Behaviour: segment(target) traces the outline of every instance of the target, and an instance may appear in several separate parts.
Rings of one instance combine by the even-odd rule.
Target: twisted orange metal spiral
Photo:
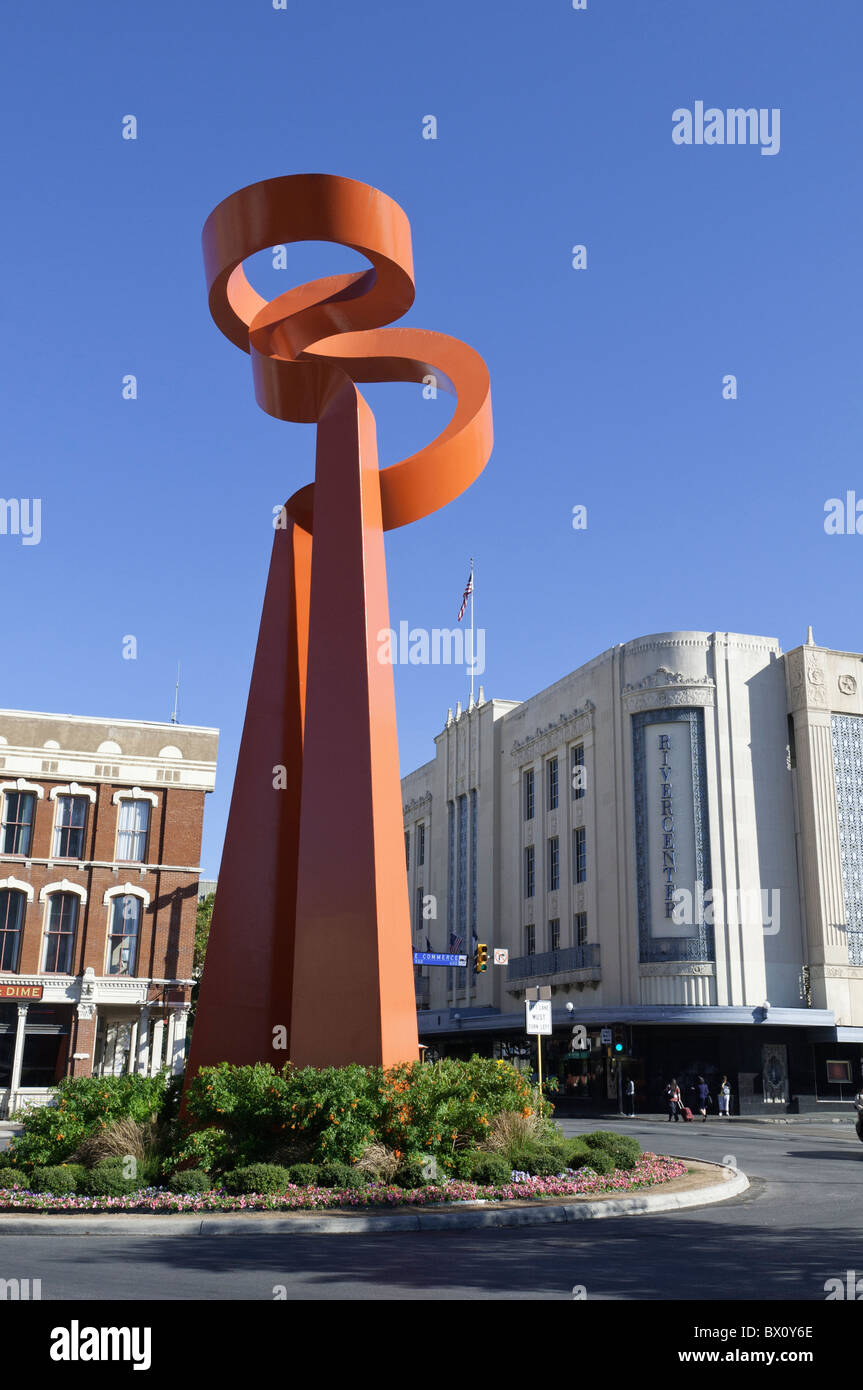
[[[414,297],[410,228],[404,211],[387,195],[363,183],[337,176],[310,173],[266,180],[230,194],[210,215],[202,232],[210,309],[215,322],[228,339],[251,354],[258,405],[278,419],[317,423],[347,376],[353,382],[422,381],[429,376],[457,398],[454,414],[442,433],[419,452],[380,471],[383,526],[386,531],[413,522],[447,505],[473,482],[485,466],[493,447],[489,375],[483,359],[465,343],[441,333],[409,328],[384,328],[409,310]],[[296,287],[268,303],[250,286],[243,269],[243,259],[268,247],[305,240],[329,241],[350,247],[368,258],[370,270],[324,278]],[[313,484],[298,491],[287,504],[290,516],[311,531]]]

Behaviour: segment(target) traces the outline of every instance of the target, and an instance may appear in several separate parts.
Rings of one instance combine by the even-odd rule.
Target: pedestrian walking
[[[627,1099],[627,1106],[629,1117],[635,1118],[635,1098],[636,1090],[634,1081],[631,1077],[627,1079],[624,1088],[624,1093]]]
[[[698,1075],[696,1088],[698,1099],[698,1108],[704,1122],[706,1122],[707,1116],[707,1108],[709,1101],[709,1089],[703,1077]]]
[[[668,1119],[670,1123],[673,1117],[675,1122],[679,1122],[680,1118],[681,1098],[680,1090],[676,1079],[672,1079],[666,1087],[666,1097],[668,1109]]]
[[[724,1074],[721,1080],[718,1097],[718,1105],[719,1115],[728,1118],[730,1117],[730,1107],[731,1089],[726,1076]]]

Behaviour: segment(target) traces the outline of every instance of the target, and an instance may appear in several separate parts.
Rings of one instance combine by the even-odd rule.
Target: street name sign
[[[467,956],[449,953],[440,953],[413,951],[413,965],[463,967],[467,966]]]

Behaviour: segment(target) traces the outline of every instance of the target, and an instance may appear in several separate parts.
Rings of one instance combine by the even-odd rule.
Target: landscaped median
[[[554,1125],[546,1105],[521,1073],[505,1062],[476,1058],[395,1068],[275,1069],[269,1066],[204,1068],[189,1089],[186,1116],[178,1117],[176,1089],[168,1078],[89,1078],[61,1083],[56,1106],[37,1109],[24,1116],[24,1131],[0,1157],[0,1231],[34,1222],[34,1228],[109,1228],[117,1219],[136,1227],[205,1228],[273,1223],[296,1229],[374,1228],[434,1225],[520,1224],[528,1220],[578,1219],[575,1213],[605,1215],[662,1207],[692,1204],[700,1191],[708,1202],[729,1194],[729,1172],[704,1164],[705,1174],[692,1173],[693,1161],[643,1152],[631,1136],[602,1130],[568,1139]]]

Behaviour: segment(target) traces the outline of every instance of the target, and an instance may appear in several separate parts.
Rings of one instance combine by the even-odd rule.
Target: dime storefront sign
[[[0,983],[0,1000],[16,999],[29,1000],[41,1000],[44,988],[40,985],[28,985]]]

